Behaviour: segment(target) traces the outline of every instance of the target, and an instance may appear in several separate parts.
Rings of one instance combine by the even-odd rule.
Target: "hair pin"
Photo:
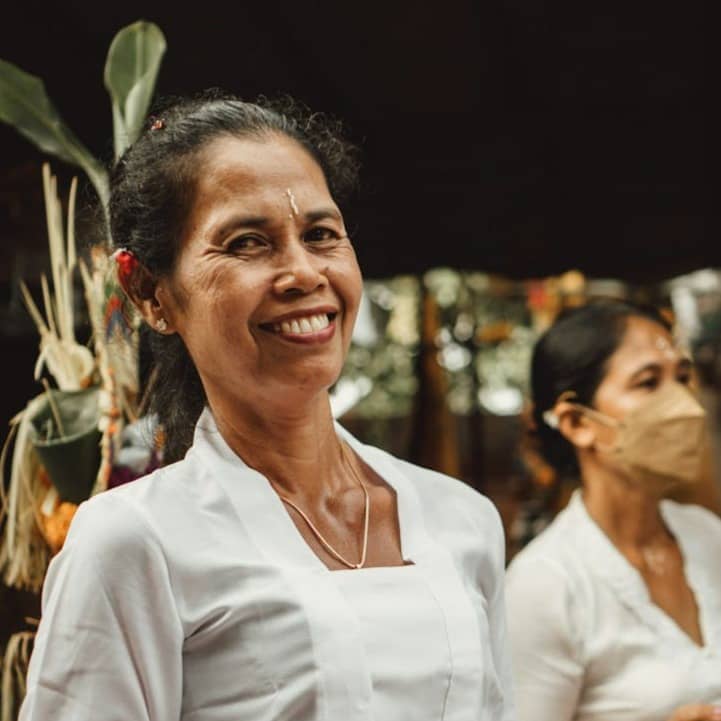
[[[165,129],[165,121],[160,118],[154,118],[150,126],[150,131],[155,131]]]

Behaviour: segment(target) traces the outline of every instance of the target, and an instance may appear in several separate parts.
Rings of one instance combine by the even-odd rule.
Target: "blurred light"
[[[478,393],[479,402],[483,408],[494,415],[504,416],[519,415],[523,407],[523,395],[519,389],[511,386],[504,386],[502,387],[485,387],[480,389]]]

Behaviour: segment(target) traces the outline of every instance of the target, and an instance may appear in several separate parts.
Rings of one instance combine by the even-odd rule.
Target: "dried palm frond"
[[[35,379],[40,378],[45,366],[61,390],[77,390],[88,385],[95,374],[96,362],[90,350],[78,343],[75,336],[73,273],[77,265],[74,225],[76,182],[72,182],[68,206],[67,235],[63,225],[62,207],[57,192],[57,182],[46,163],[42,168],[53,287],[52,292],[44,274],[41,279],[44,315],[37,306],[25,285],[21,284],[24,299],[40,335],[40,352],[35,368]],[[11,422],[11,430],[0,457],[0,469],[4,472],[7,453],[14,434],[14,445],[7,496],[0,507],[0,524],[4,520],[3,534],[0,540],[0,571],[8,585],[38,591],[41,585],[51,554],[42,532],[40,509],[49,490],[49,483],[43,473],[32,442],[31,419],[36,415],[45,399],[40,396],[31,401]]]
[[[26,692],[26,675],[33,644],[36,634],[32,631],[22,631],[11,636],[8,642],[4,658],[1,665],[2,670],[1,689],[0,721],[13,721]]]
[[[5,520],[4,531],[0,540],[0,570],[7,585],[37,592],[41,586],[50,556],[50,551],[41,530],[39,509],[49,489],[48,481],[40,471],[40,465],[31,441],[30,419],[35,415],[46,399],[41,395],[30,401],[25,410],[11,420],[11,431],[0,455],[0,469],[5,469],[7,451],[14,434],[15,444],[10,473],[10,481],[8,493],[0,515],[0,523]]]
[[[85,387],[92,382],[99,382],[101,389],[100,401],[101,459],[92,493],[106,490],[123,425],[126,419],[136,420],[138,415],[137,320],[129,315],[116,279],[114,266],[105,249],[98,248],[91,254],[88,264],[77,257],[74,226],[76,181],[71,184],[66,231],[63,225],[62,207],[57,192],[57,182],[46,163],[42,168],[51,263],[52,290],[45,275],[41,279],[44,314],[40,309],[25,286],[21,284],[24,300],[40,334],[40,351],[35,368],[35,378],[39,379],[46,367],[60,390],[71,391]],[[30,423],[42,403],[42,395],[32,401],[12,422],[12,429],[0,459],[0,470],[4,470],[9,444],[14,432],[15,440],[7,497],[0,493],[0,528],[4,517],[5,525],[0,542],[0,571],[9,585],[36,590],[40,588],[51,553],[43,534],[46,518],[55,506],[48,502],[50,488],[33,446]],[[92,331],[93,352],[76,341],[75,332],[73,275],[76,268],[80,270]]]
[[[70,190],[68,205],[67,234],[63,225],[62,206],[57,193],[57,181],[46,162],[43,166],[43,183],[50,254],[53,288],[51,293],[45,273],[41,278],[45,317],[40,311],[24,283],[20,284],[24,301],[40,335],[40,353],[35,366],[34,377],[40,379],[44,366],[48,369],[61,390],[75,390],[85,387],[90,383],[95,367],[95,359],[89,349],[78,343],[75,337],[74,300],[73,276],[77,263],[74,222],[77,179],[73,179]]]

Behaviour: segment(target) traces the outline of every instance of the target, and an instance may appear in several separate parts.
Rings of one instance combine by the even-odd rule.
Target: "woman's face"
[[[323,172],[313,158],[298,143],[284,136],[274,135],[264,139],[221,138],[209,145],[199,160],[202,166],[180,244],[180,253],[173,274],[159,283],[157,293],[170,330],[180,333],[196,365],[211,403],[216,399],[250,403],[286,399],[289,404],[300,400],[299,394],[317,393],[333,384],[340,373],[351,337],[362,290],[360,271],[339,210],[329,192]]]
[[[668,384],[675,383],[692,386],[695,378],[691,361],[675,344],[670,333],[662,326],[649,319],[639,316],[632,316],[627,321],[626,329],[619,347],[609,359],[606,375],[594,395],[594,407],[603,414],[619,420],[635,409]],[[612,441],[616,431],[597,423],[598,440],[605,444]]]

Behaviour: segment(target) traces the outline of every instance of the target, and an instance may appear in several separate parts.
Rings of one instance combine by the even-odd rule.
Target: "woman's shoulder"
[[[141,478],[97,494],[80,504],[71,524],[69,538],[74,539],[80,536],[93,541],[94,546],[104,553],[111,551],[119,545],[126,549],[129,543],[139,542],[145,544],[149,539],[148,530],[151,526],[141,508],[152,512],[152,507],[156,503],[147,503],[148,499],[156,498],[158,494],[158,481],[165,475],[161,469]]]
[[[572,583],[574,578],[585,575],[588,570],[587,561],[580,549],[579,536],[583,535],[584,519],[576,507],[578,499],[573,496],[568,505],[557,514],[553,521],[514,556],[508,567],[508,578],[512,581],[523,578],[525,583],[545,583],[549,577],[567,584]]]
[[[54,586],[51,580],[64,577],[75,578],[84,573],[98,578],[105,589],[111,588],[123,579],[127,579],[138,569],[144,569],[145,573],[164,573],[167,564],[161,538],[132,503],[128,502],[128,492],[113,489],[97,494],[80,504],[72,520],[63,547],[50,564],[46,587]]]
[[[484,494],[463,481],[443,473],[402,460],[395,459],[402,471],[414,479],[415,485],[420,495],[430,503],[438,503],[439,497],[448,503],[470,509],[483,520],[493,522],[499,520],[499,514],[493,502]]]
[[[508,566],[505,579],[505,589],[510,630],[515,646],[525,647],[528,638],[541,634],[546,645],[560,644],[576,657],[581,647],[587,618],[592,615],[600,589],[579,542],[573,510],[566,508],[559,513],[549,526],[515,555]]]
[[[695,504],[680,503],[672,500],[663,500],[661,506],[661,510],[664,518],[672,531],[690,551],[696,560],[707,559],[712,564],[719,568],[718,559],[721,554],[721,518],[706,508]]]
[[[358,444],[356,448],[381,476],[401,494],[414,499],[410,507],[417,507],[424,530],[437,542],[449,549],[454,556],[460,559],[476,559],[476,565],[488,562],[498,575],[503,573],[505,552],[504,530],[499,513],[493,503],[485,496],[462,481],[440,472],[404,460],[376,447]]]
[[[704,532],[711,532],[721,536],[721,518],[705,507],[691,503],[683,503],[669,499],[664,499],[661,503],[662,512],[666,517],[670,517],[677,523],[682,523],[690,529],[697,529],[702,528]]]
[[[463,481],[438,471],[405,460],[377,447],[367,445],[363,447],[368,453],[381,459],[410,482],[422,505],[440,511],[444,509],[455,514],[461,513],[461,518],[470,514],[476,522],[493,525],[500,524],[500,517],[495,506],[489,498]]]
[[[153,543],[164,546],[170,529],[185,526],[190,531],[195,527],[191,520],[198,506],[199,483],[193,481],[196,475],[190,461],[184,460],[156,470],[140,478],[97,494],[81,504],[71,525],[71,533],[92,536],[95,544],[110,550],[116,546],[126,549],[133,544],[147,545]]]

